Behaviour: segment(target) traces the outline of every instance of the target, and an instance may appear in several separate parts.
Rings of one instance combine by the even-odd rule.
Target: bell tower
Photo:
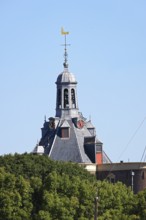
[[[73,74],[69,72],[68,67],[67,56],[68,58],[67,50],[67,46],[70,45],[66,43],[66,35],[70,34],[68,33],[70,32],[64,32],[63,28],[61,31],[62,35],[64,35],[65,39],[65,43],[63,44],[64,48],[64,64],[63,62],[64,69],[62,73],[57,77],[56,85],[57,85],[56,104],[56,117],[65,118],[75,118],[79,116],[78,110],[77,93],[77,87],[76,89],[77,82],[74,75]]]

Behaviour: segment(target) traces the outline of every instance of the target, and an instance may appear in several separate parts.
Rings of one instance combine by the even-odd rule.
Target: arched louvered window
[[[61,108],[61,89],[58,89],[57,94],[57,107],[60,108]]]
[[[69,106],[68,93],[68,89],[64,89],[64,108],[68,108]]]
[[[75,101],[75,90],[73,89],[71,89],[71,94],[72,106],[74,108],[76,108]]]

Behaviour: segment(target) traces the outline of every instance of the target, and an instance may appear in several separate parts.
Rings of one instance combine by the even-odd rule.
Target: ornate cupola
[[[63,64],[64,68],[63,72],[57,77],[56,85],[57,85],[56,107],[56,117],[65,118],[77,118],[79,115],[78,111],[77,92],[77,87],[76,89],[77,82],[74,75],[73,74],[69,72],[68,67],[67,59],[68,53],[67,55],[67,50],[66,35],[69,32],[63,32],[65,36],[65,45],[64,43],[65,48],[64,57],[65,59]]]

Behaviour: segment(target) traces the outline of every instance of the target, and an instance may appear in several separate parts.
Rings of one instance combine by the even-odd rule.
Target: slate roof
[[[61,161],[69,161],[79,163],[94,163],[95,157],[95,151],[101,151],[103,156],[103,163],[111,163],[110,159],[108,157],[104,151],[102,151],[102,142],[99,141],[96,137],[96,135],[91,133],[89,129],[94,128],[91,122],[89,124],[89,121],[85,121],[84,126],[84,127],[80,129],[76,127],[76,125],[73,119],[72,118],[68,119],[55,118],[55,129],[50,129],[47,122],[44,123],[45,131],[38,145],[34,148],[33,153],[43,154],[43,153],[48,155],[48,156],[54,160]],[[69,128],[70,132],[69,138],[62,138],[61,135],[61,130],[64,126],[64,128]],[[91,140],[91,145],[90,143]]]
[[[52,143],[51,149],[49,153],[49,157],[50,157],[54,160],[71,161],[79,163],[91,163],[91,161],[86,154],[84,148],[84,136],[89,136],[90,134],[87,130],[87,128],[80,129],[76,128],[74,124],[71,119],[69,120],[65,120],[63,123],[67,124],[68,123],[70,127],[70,137],[68,138],[61,138],[59,134],[60,124],[61,126],[62,122],[60,119],[60,123],[58,127],[55,135],[53,145]]]

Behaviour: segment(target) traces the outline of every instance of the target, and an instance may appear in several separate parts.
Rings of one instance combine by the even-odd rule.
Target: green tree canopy
[[[64,162],[52,161],[46,156],[41,156],[29,154],[24,154],[22,155],[17,154],[11,155],[0,156],[0,220],[94,220],[95,202],[95,198],[98,194],[99,201],[98,202],[98,220],[142,220],[146,219],[146,190],[136,195],[134,195],[130,188],[128,188],[121,183],[112,184],[105,181],[97,181],[94,175],[92,175],[82,167],[80,165],[69,162]]]

